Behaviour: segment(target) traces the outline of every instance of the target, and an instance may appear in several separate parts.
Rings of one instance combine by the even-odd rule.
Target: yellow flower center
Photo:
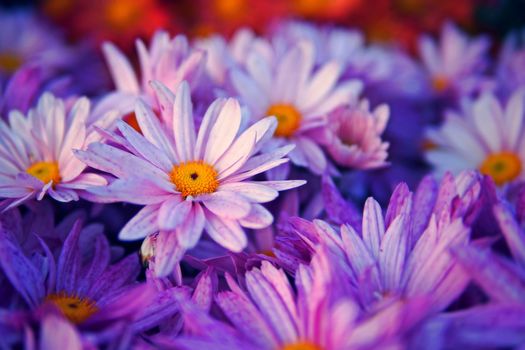
[[[306,341],[300,341],[290,344],[286,345],[280,350],[322,350],[322,348],[313,343]]]
[[[109,0],[106,5],[105,12],[107,22],[112,26],[117,29],[124,29],[132,25],[139,20],[142,15],[141,10],[141,6],[134,1],[122,0]]]
[[[51,294],[46,297],[46,301],[51,302],[57,306],[65,317],[75,324],[79,324],[83,322],[87,319],[92,315],[98,311],[96,304],[91,300],[74,295],[69,295],[63,292],[59,292],[61,293]]]
[[[432,80],[432,86],[435,91],[440,92],[440,93],[445,91],[449,87],[450,83],[449,79],[447,77],[440,75],[436,75]]]
[[[287,104],[274,104],[267,109],[266,115],[273,116],[277,117],[278,125],[275,132],[275,136],[282,137],[291,137],[300,126],[301,121],[302,117],[300,113],[293,105]]]
[[[503,151],[505,152],[496,153],[488,155],[479,168],[480,172],[491,177],[497,185],[502,185],[515,179],[520,175],[522,168],[521,160],[515,153]]]
[[[33,176],[43,182],[47,184],[51,181],[55,184],[59,183],[61,180],[58,164],[57,162],[37,162],[32,165],[26,170],[28,174]]]
[[[171,181],[175,184],[177,190],[181,193],[183,197],[212,193],[216,191],[219,185],[219,181],[217,180],[218,174],[212,166],[207,164],[202,161],[191,161],[183,163],[174,166],[170,174]]]
[[[18,55],[11,53],[0,53],[0,70],[2,70],[8,73],[12,73],[18,69],[22,64],[23,63],[22,59]]]

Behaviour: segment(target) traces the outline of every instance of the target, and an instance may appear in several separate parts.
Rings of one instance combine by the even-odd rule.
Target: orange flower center
[[[61,181],[58,164],[57,162],[37,162],[30,166],[26,171],[29,174],[33,176],[46,184],[52,181],[55,185]]]
[[[322,350],[322,348],[315,344],[307,341],[300,341],[291,344],[285,345],[285,346],[280,349],[282,350]]]
[[[170,174],[170,179],[175,185],[177,190],[181,193],[183,197],[212,193],[216,191],[219,185],[219,181],[217,180],[218,174],[212,166],[201,161],[192,161],[183,163],[174,166]]]
[[[520,175],[522,168],[521,160],[515,153],[503,151],[505,152],[496,153],[488,155],[479,168],[480,172],[491,177],[497,185],[502,185],[515,179]]]
[[[289,137],[293,135],[297,130],[300,126],[301,121],[302,117],[300,112],[292,105],[288,104],[274,104],[267,109],[266,115],[273,116],[277,117],[278,125],[275,132],[275,136],[282,137]]]
[[[432,80],[432,86],[434,90],[440,93],[445,91],[450,86],[450,82],[448,78],[444,76],[440,75],[436,75]]]
[[[63,292],[59,292],[61,293],[51,294],[46,297],[46,301],[51,302],[58,307],[63,315],[72,322],[76,324],[82,323],[92,315],[98,311],[96,304],[91,300],[74,295],[69,295]]]
[[[12,73],[16,71],[22,64],[23,63],[22,59],[18,55],[11,53],[0,53],[0,70],[4,71],[8,73]]]
[[[324,12],[325,8],[330,2],[326,0],[293,0],[292,2],[293,10],[299,14],[307,16],[314,16],[320,12]]]

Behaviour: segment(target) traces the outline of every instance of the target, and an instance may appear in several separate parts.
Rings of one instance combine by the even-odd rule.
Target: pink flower
[[[98,135],[93,132],[92,125],[85,124],[91,106],[86,98],[79,99],[67,114],[63,101],[54,97],[47,92],[40,99],[36,108],[30,110],[26,117],[17,111],[12,111],[9,116],[9,125],[0,120],[0,198],[8,198],[0,202],[0,206],[6,210],[33,198],[40,200],[47,194],[57,201],[67,202],[79,199],[79,195],[83,195],[85,187],[106,184],[106,180],[98,175],[84,172],[86,166],[74,156],[72,149],[82,149],[90,141],[97,139]],[[99,121],[102,125],[104,120]]]
[[[177,261],[181,246],[184,250],[195,247],[204,229],[215,242],[230,250],[238,252],[245,248],[247,241],[243,228],[264,228],[273,222],[272,214],[260,204],[275,199],[279,191],[300,186],[305,181],[247,181],[250,177],[287,162],[285,155],[294,147],[289,145],[264,153],[259,150],[273,133],[277,124],[275,118],[262,119],[240,134],[241,113],[239,103],[234,99],[219,99],[212,103],[205,114],[199,130],[195,131],[189,87],[184,81],[179,87],[175,96],[162,84],[155,81],[153,85],[157,92],[162,118],[171,122],[162,124],[151,108],[142,99],[137,102],[135,111],[143,136],[121,120],[117,126],[123,136],[108,133],[121,147],[97,143],[91,144],[86,152],[78,151],[77,156],[88,165],[110,173],[118,178],[108,186],[88,189],[98,200],[106,202],[123,201],[146,206],[120,231],[120,238],[126,240],[139,239],[160,231],[156,244],[156,257],[155,266],[157,274],[169,273]]]
[[[359,105],[337,109],[329,115],[329,121],[327,129],[326,146],[327,151],[339,165],[361,169],[367,169],[376,168],[387,165],[386,160],[388,155],[387,150],[389,146],[389,142],[383,142],[381,136],[386,126],[389,116],[389,109],[387,105],[381,105],[370,112],[368,101],[362,101]]]
[[[166,31],[157,31],[152,38],[149,50],[140,38],[136,43],[140,66],[140,78],[135,74],[132,64],[118,48],[110,43],[104,43],[103,50],[116,90],[103,98],[96,106],[94,112],[95,117],[102,115],[108,111],[117,109],[123,117],[133,113],[136,98],[141,97],[151,105],[156,106],[156,101],[154,97],[154,91],[150,85],[151,81],[156,80],[175,90],[183,80],[188,81],[192,89],[197,88],[205,63],[203,50],[192,50],[187,39],[184,35],[179,35],[171,39]],[[134,119],[131,124],[135,123]]]

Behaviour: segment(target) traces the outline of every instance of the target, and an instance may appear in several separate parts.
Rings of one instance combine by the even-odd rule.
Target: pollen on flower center
[[[32,165],[26,170],[28,174],[33,176],[43,182],[47,184],[51,181],[55,184],[59,183],[61,180],[58,164],[57,162],[37,162]]]
[[[275,132],[275,136],[282,137],[291,137],[300,126],[301,121],[302,117],[300,112],[292,105],[288,104],[274,104],[267,109],[266,115],[273,116],[277,117],[278,125]]]
[[[18,69],[21,65],[22,64],[22,60],[18,55],[10,53],[2,53],[4,54],[0,54],[0,70],[2,70],[8,73],[12,73]]]
[[[219,185],[219,181],[217,180],[218,174],[212,166],[201,161],[192,161],[183,163],[174,166],[170,174],[171,181],[175,184],[177,190],[181,193],[183,197],[212,193],[216,191]]]
[[[432,80],[432,86],[435,91],[439,92],[443,92],[449,87],[450,83],[448,78],[444,76],[440,75],[436,75]]]
[[[51,302],[58,307],[64,316],[72,322],[76,324],[82,323],[92,315],[98,311],[96,304],[91,300],[74,295],[69,295],[63,292],[59,292],[61,293],[51,294],[46,297],[46,301]]]
[[[521,159],[513,152],[501,152],[488,155],[479,168],[480,172],[493,178],[494,182],[498,185],[502,185],[513,180],[518,177],[522,169]]]
[[[297,342],[285,345],[281,350],[322,350],[322,348],[313,343],[306,341],[299,341]]]

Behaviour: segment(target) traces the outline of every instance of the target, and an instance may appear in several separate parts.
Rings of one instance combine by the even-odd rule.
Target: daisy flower
[[[9,115],[9,124],[0,120],[0,198],[6,198],[0,202],[0,207],[7,209],[34,198],[40,200],[47,194],[57,201],[66,202],[77,200],[83,195],[83,190],[89,186],[106,184],[106,180],[99,175],[84,172],[86,166],[74,156],[73,149],[81,149],[89,142],[97,139],[98,135],[93,132],[92,126],[86,123],[90,108],[90,102],[85,98],[79,98],[68,113],[63,101],[46,92],[40,99],[36,107],[28,112],[27,117],[16,111],[12,111]]]
[[[313,44],[308,41],[302,41],[279,56],[276,52],[271,52],[272,56],[264,55],[258,51],[253,51],[247,59],[245,69],[238,68],[231,71],[231,81],[236,92],[249,109],[253,120],[258,120],[266,116],[276,116],[278,123],[271,146],[278,147],[291,142],[297,146],[289,155],[292,162],[297,165],[306,167],[316,174],[322,174],[327,169],[327,160],[321,148],[316,142],[319,136],[314,133],[326,125],[326,114],[340,106],[349,104],[355,101],[362,88],[362,82],[355,80],[346,81],[338,83],[341,72],[341,65],[335,61],[331,61],[314,70],[315,52]]]
[[[161,84],[154,82],[158,98],[163,101],[160,107],[162,118],[171,122],[162,124],[152,109],[142,99],[137,102],[135,112],[143,136],[121,120],[117,126],[123,137],[114,135],[114,141],[119,142],[122,148],[99,143],[91,144],[86,151],[76,151],[77,156],[88,165],[114,175],[117,179],[106,187],[96,187],[88,190],[101,201],[110,202],[123,201],[146,206],[121,229],[119,237],[125,240],[139,239],[160,231],[156,246],[157,254],[171,256],[178,244],[188,250],[196,245],[204,229],[212,239],[227,249],[238,252],[246,247],[247,241],[243,228],[262,228],[271,224],[274,218],[260,203],[269,202],[276,198],[279,191],[300,186],[305,181],[246,181],[251,177],[288,161],[284,156],[294,147],[289,145],[267,152],[260,152],[261,148],[277,127],[275,118],[265,118],[239,134],[241,115],[239,103],[234,99],[217,99],[207,110],[197,133],[195,130],[189,85],[185,82],[180,85],[175,96]],[[169,273],[176,262],[172,259],[168,265],[156,263],[156,272]]]
[[[518,90],[511,96],[506,105],[502,105],[492,93],[485,93],[471,104],[464,107],[463,113],[450,112],[446,113],[446,119],[442,126],[437,129],[428,130],[428,138],[435,146],[426,152],[426,158],[434,167],[436,172],[441,174],[449,170],[456,173],[464,169],[477,169],[482,173],[491,177],[497,185],[502,186],[524,180],[525,144],[524,99],[524,91]]]
[[[429,176],[423,181],[414,195],[405,184],[399,185],[394,192],[384,216],[379,204],[372,198],[367,199],[364,207],[362,225],[354,227],[348,224],[341,225],[339,232],[324,221],[315,220],[313,224],[303,219],[293,219],[291,223],[305,244],[295,241],[296,251],[304,253],[310,251],[312,255],[325,244],[339,257],[334,268],[339,270],[344,281],[351,286],[357,298],[366,309],[371,310],[384,303],[397,298],[427,298],[429,311],[442,311],[455,300],[468,284],[470,280],[449,251],[451,247],[458,246],[462,248],[468,243],[470,234],[470,225],[478,211],[480,200],[481,186],[479,175],[473,172],[466,172],[455,178],[448,173],[439,187]],[[278,248],[275,254],[291,262],[300,254],[291,255],[286,251]],[[288,241],[293,242],[293,235]]]
[[[254,268],[245,274],[245,288],[241,287],[230,275],[226,274],[226,279],[230,290],[219,293],[216,298],[216,302],[233,327],[229,327],[225,322],[213,319],[199,311],[189,303],[181,303],[188,333],[174,340],[175,347],[183,349],[205,348],[222,349],[239,349],[326,350],[382,348],[381,346],[394,345],[420,316],[420,311],[410,302],[395,302],[387,306],[370,317],[364,315],[356,302],[347,295],[340,294],[341,285],[335,274],[331,271],[329,259],[336,258],[321,252],[313,258],[309,266],[302,265],[296,274],[294,288],[285,273],[267,261],[261,261],[261,268]]]
[[[328,118],[329,122],[326,131],[326,142],[325,146],[328,152],[337,163],[342,166],[363,169],[371,169],[381,167],[387,165],[386,159],[388,155],[387,150],[390,143],[381,141],[381,135],[385,129],[389,116],[389,109],[387,105],[381,105],[371,111],[368,101],[364,100],[356,106],[351,106],[344,108],[340,108],[330,113]]]
[[[23,65],[27,63],[42,63],[47,65],[51,65],[62,62],[64,60],[66,49],[61,41],[59,33],[42,21],[33,13],[29,11],[8,12],[0,11],[0,79],[10,75]]]
[[[0,257],[0,267],[15,291],[11,306],[18,305],[18,309],[11,309],[3,315],[8,322],[9,333],[21,334],[29,328],[32,319],[37,318],[43,313],[54,312],[89,336],[92,341],[99,342],[108,341],[102,334],[99,338],[95,335],[114,321],[124,321],[129,322],[151,303],[152,291],[146,284],[139,285],[134,282],[141,271],[137,255],[130,255],[112,264],[111,260],[112,256],[111,248],[105,236],[100,233],[92,237],[94,241],[94,252],[79,243],[81,234],[85,232],[78,220],[73,226],[56,258],[41,239],[41,248],[26,255],[10,228],[0,225],[0,247],[3,253]],[[112,331],[120,332],[113,326]]]
[[[479,37],[472,40],[451,23],[448,22],[443,25],[441,33],[440,43],[427,36],[423,36],[419,42],[419,50],[423,63],[424,69],[428,72],[429,84],[435,95],[439,95],[466,96],[480,90],[480,88],[487,84],[486,78],[482,76],[483,71],[487,65],[487,53],[490,43],[487,37]]]
[[[153,36],[149,48],[139,38],[136,43],[140,66],[140,78],[134,71],[132,64],[120,50],[114,44],[108,43],[103,44],[103,50],[116,90],[103,98],[94,108],[93,117],[97,117],[115,109],[119,111],[131,125],[136,127],[136,118],[133,114],[136,97],[140,97],[159,110],[150,82],[154,80],[159,81],[170,88],[175,90],[183,80],[187,80],[192,90],[196,88],[200,80],[201,75],[205,68],[204,52],[200,50],[192,50],[185,35],[181,35],[171,38],[167,32],[158,30]]]

